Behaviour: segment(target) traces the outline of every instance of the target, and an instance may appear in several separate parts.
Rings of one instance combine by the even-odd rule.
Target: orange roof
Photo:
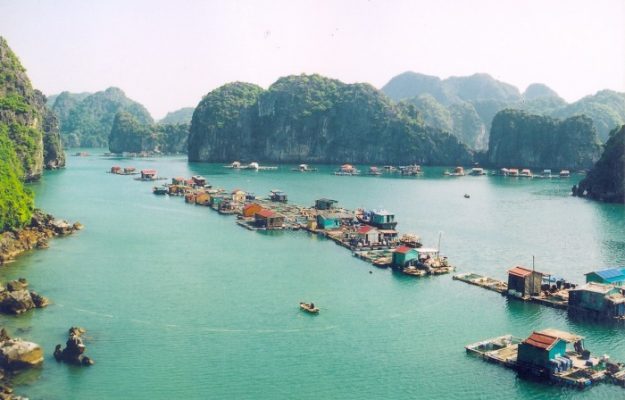
[[[413,250],[413,248],[406,246],[400,246],[395,249],[395,252],[404,254],[409,252],[409,251]]]
[[[269,218],[275,216],[275,214],[273,211],[266,209],[262,209],[255,214],[265,218]]]
[[[543,349],[548,350],[552,348],[559,340],[559,338],[541,333],[533,332],[528,338],[524,340],[524,343]]]
[[[245,205],[243,209],[246,210],[248,210],[252,208],[252,207],[257,208],[255,207],[260,207],[260,205],[255,203],[253,203]]]
[[[375,229],[374,227],[367,225],[363,225],[358,229],[357,233],[361,234],[365,234]]]
[[[509,274],[512,275],[519,277],[524,277],[529,276],[532,272],[532,271],[526,268],[520,266],[516,266],[508,271]]]

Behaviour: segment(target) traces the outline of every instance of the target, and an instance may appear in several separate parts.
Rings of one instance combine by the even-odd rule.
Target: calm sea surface
[[[183,199],[151,195],[152,184],[104,173],[114,165],[156,168],[163,177],[204,175],[214,186],[252,191],[262,196],[275,187],[287,192],[292,203],[311,205],[317,197],[336,198],[344,208],[385,208],[397,213],[399,231],[419,233],[426,246],[436,246],[441,233],[441,249],[460,272],[472,271],[503,279],[511,265],[530,265],[534,254],[537,268],[581,282],[584,272],[625,263],[625,206],[599,204],[569,196],[570,187],[580,179],[528,180],[485,176],[456,178],[442,177],[443,168],[426,168],[423,178],[332,176],[332,166],[321,167],[319,173],[293,173],[287,165],[276,171],[232,171],[219,165],[188,163],[184,157],[145,159],[109,159],[97,156],[69,157],[67,169],[47,173],[35,186],[37,206],[67,220],[83,222],[86,229],[70,237],[52,240],[49,250],[32,252],[0,271],[0,280],[27,277],[33,289],[52,299],[53,305],[17,318],[0,317],[13,334],[43,344],[47,355],[43,369],[19,376],[17,391],[36,399],[382,399],[625,399],[625,390],[604,384],[584,392],[521,380],[513,372],[465,354],[465,344],[507,333],[525,337],[534,329],[553,327],[584,334],[589,350],[625,361],[625,328],[573,321],[562,311],[506,299],[500,295],[453,280],[450,275],[418,279],[371,267],[334,243],[303,232],[258,233],[239,228],[232,217],[221,216],[207,208],[185,204]],[[65,342],[68,328],[76,324],[87,328],[87,354],[97,361],[93,368],[78,368],[56,363],[51,355],[55,344]],[[322,309],[319,316],[306,315],[297,308],[299,300],[312,300]]]

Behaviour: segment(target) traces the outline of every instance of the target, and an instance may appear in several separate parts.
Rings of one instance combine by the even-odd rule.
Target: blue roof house
[[[585,274],[587,283],[593,282],[597,283],[608,284],[619,286],[623,286],[625,283],[625,267],[617,267],[615,268],[611,268],[598,271],[595,271]]]

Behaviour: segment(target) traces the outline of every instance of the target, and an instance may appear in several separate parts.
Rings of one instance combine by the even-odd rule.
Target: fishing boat
[[[307,164],[300,164],[297,168],[293,168],[290,170],[297,172],[313,172],[318,170],[316,168],[312,168]]]
[[[465,175],[464,168],[459,166],[454,168],[453,172],[445,171],[444,175],[447,176],[463,176]]]
[[[565,169],[560,171],[559,176],[561,178],[569,178],[570,176],[570,171]]]
[[[543,179],[550,179],[553,177],[551,169],[544,169],[541,174],[534,175],[534,178]]]
[[[394,172],[398,169],[396,167],[389,165],[384,165],[383,168],[384,172]]]
[[[414,176],[421,175],[422,173],[421,166],[419,165],[413,164],[415,165],[401,166],[399,167],[401,175],[410,176]]]
[[[241,163],[239,161],[235,161],[228,165],[223,166],[226,168],[237,169],[241,169]]]
[[[423,276],[427,274],[427,272],[414,266],[408,266],[402,270],[403,273],[407,275],[416,276]]]
[[[507,176],[512,177],[519,177],[519,173],[518,169],[512,168],[510,169],[508,169],[508,173]]]
[[[475,167],[476,168],[472,168],[469,174],[473,176],[481,176],[486,174],[483,168]]]
[[[382,174],[376,166],[372,166],[369,168],[369,172],[368,170],[367,175],[378,176],[382,175]]]
[[[522,169],[519,175],[519,177],[533,178],[533,175],[530,169]]]
[[[169,188],[166,186],[162,186],[158,187],[157,186],[153,187],[153,194],[158,195],[164,195],[168,193]]]
[[[318,308],[313,304],[315,303],[310,303],[300,302],[300,309],[302,309],[302,310],[312,314],[318,314],[319,312],[319,308]]]
[[[341,166],[339,170],[335,171],[334,175],[344,176],[360,175],[360,171],[350,164],[345,164]]]

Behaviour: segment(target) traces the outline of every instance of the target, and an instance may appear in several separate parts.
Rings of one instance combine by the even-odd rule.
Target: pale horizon
[[[195,106],[206,93],[229,82],[242,80],[266,88],[281,76],[316,73],[349,83],[364,82],[380,88],[396,75],[408,71],[437,76],[441,78],[486,73],[523,91],[532,83],[544,83],[570,103],[605,88],[625,93],[625,2],[619,0],[583,1],[478,1],[467,3],[411,1],[348,1],[335,4],[330,1],[288,1],[264,2],[238,1],[226,3],[187,1],[147,1],[88,3],[77,1],[0,1],[0,30],[27,70],[34,87],[49,95],[63,92],[96,92],[115,86],[146,107],[156,120],[177,109]]]

